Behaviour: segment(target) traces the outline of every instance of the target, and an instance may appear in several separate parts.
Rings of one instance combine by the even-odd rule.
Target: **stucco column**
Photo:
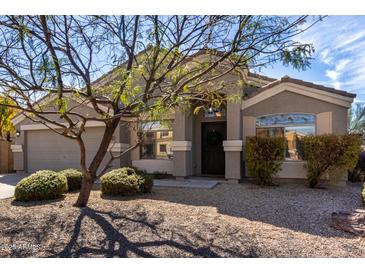
[[[10,146],[12,147],[11,148],[13,155],[14,166],[13,167],[16,172],[25,172],[26,170],[25,162],[26,152],[26,131],[21,131],[20,128],[19,124],[16,128],[17,132],[21,134],[15,138],[15,144]]]
[[[225,177],[227,181],[234,182],[238,182],[241,178],[241,169],[242,161],[241,157],[243,141],[242,143],[241,117],[241,101],[237,102],[233,102],[229,101],[227,104],[226,116],[227,120],[227,139],[223,143],[225,154]],[[239,91],[227,91],[228,95]]]
[[[251,136],[255,136],[256,134],[256,117],[250,116],[243,116],[242,119],[242,124],[243,144],[243,154],[242,152],[243,157],[242,161],[245,162],[246,158],[245,157],[245,148],[246,138]],[[248,173],[247,165],[243,165],[245,166],[245,173],[244,175],[246,178],[249,174]]]
[[[108,152],[106,156],[106,157],[110,157],[109,153],[110,153],[114,156],[118,156],[119,155],[125,151],[130,147],[131,139],[131,134],[130,130],[129,125],[120,123],[117,127],[114,133],[113,138],[108,148]],[[133,152],[130,152],[123,155],[123,156],[119,158],[114,160],[112,164],[114,169],[115,168],[123,167],[127,166],[131,166],[131,153]],[[138,147],[136,150],[138,153]],[[136,142],[136,139],[133,141]]]
[[[172,145],[173,157],[173,174],[177,179],[192,175],[192,142],[193,120],[193,116],[191,111],[182,111],[176,108],[175,113],[175,118],[173,128],[173,141]]]

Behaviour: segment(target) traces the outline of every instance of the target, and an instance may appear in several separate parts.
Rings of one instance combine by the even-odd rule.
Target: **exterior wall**
[[[284,91],[243,110],[242,112],[243,118],[243,133],[244,139],[248,136],[254,136],[256,132],[255,125],[256,117],[269,114],[292,113],[308,113],[316,115],[316,134],[321,134],[330,133],[339,134],[346,133],[347,129],[347,108],[305,96],[293,93],[288,91]],[[301,179],[306,178],[305,161],[285,161],[282,166],[282,170],[278,173],[278,177],[283,178],[292,178]]]
[[[139,170],[143,170],[147,172],[148,173],[152,173],[156,172],[169,174],[173,174],[173,172],[174,164],[172,160],[168,160],[150,159],[143,159],[139,160],[136,160],[132,161],[132,166],[138,168]]]

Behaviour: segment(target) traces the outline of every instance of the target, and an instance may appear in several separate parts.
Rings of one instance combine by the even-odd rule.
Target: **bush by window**
[[[360,135],[349,134],[341,135],[325,134],[327,135],[311,136],[306,136],[302,139],[303,157],[307,162],[307,177],[309,182],[309,186],[313,188],[323,181],[325,176],[327,175],[331,181],[336,180],[348,170],[352,170],[356,165],[358,161],[358,157],[362,141]]]
[[[284,137],[286,141],[285,160],[303,160],[302,154],[300,148],[300,141],[304,136],[313,135],[315,134],[315,116],[311,114],[304,114],[295,113],[291,114],[277,114],[261,116],[256,119],[256,135],[259,137]]]
[[[140,159],[172,159],[173,155],[171,148],[173,137],[173,132],[171,129],[171,125],[165,123],[157,122],[149,122],[141,124],[141,128],[144,133],[141,146],[140,147]]]
[[[247,137],[245,148],[246,154],[246,161],[248,169],[250,175],[256,178],[261,185],[268,185],[272,184],[273,179],[276,174],[281,170],[281,166],[284,159],[285,143],[285,139],[282,137]]]

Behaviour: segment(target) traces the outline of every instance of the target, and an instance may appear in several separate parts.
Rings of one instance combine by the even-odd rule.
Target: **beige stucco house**
[[[247,136],[285,136],[288,144],[282,171],[277,175],[282,178],[306,178],[306,172],[303,162],[296,148],[296,140],[307,134],[345,133],[347,129],[347,114],[355,95],[347,92],[287,77],[275,79],[247,72],[243,72],[244,81],[248,84],[244,89],[237,84],[226,85],[225,93],[240,93],[242,101],[227,102],[224,108],[203,110],[195,115],[188,111],[181,112],[177,109],[172,111],[170,127],[157,122],[145,121],[152,124],[148,128],[142,145],[123,158],[114,162],[114,167],[130,165],[151,173],[156,172],[171,174],[178,177],[210,175],[223,177],[229,181],[235,182],[248,175],[245,170],[245,160],[244,143]],[[52,169],[57,170],[79,166],[79,149],[75,142],[56,134],[41,124],[35,123],[20,115],[13,120],[18,136],[12,148],[14,155],[14,169],[19,172],[32,172],[42,169]],[[115,133],[113,141],[109,149],[116,153],[124,150],[135,142],[135,131],[125,127],[121,123]],[[96,150],[102,136],[103,126],[100,122],[88,123],[85,137],[88,154],[86,158],[90,161]],[[77,107],[77,111],[91,114],[94,110],[85,105]]]

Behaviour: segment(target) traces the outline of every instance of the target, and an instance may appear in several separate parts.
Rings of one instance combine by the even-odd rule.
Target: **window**
[[[160,144],[159,151],[160,149],[160,153],[167,153],[167,145],[165,144]]]
[[[141,129],[144,133],[142,143],[140,149],[140,159],[172,159],[173,155],[171,148],[173,138],[173,133],[171,129],[171,121],[167,121],[161,122],[156,121],[152,122],[147,122],[140,125]]]
[[[295,113],[291,114],[283,114],[267,115],[256,118],[256,135],[262,137],[285,137],[287,142],[286,150],[285,155],[286,160],[301,160],[302,156],[300,143],[300,139],[304,136],[311,135],[315,135],[315,116],[311,114],[304,114]]]

